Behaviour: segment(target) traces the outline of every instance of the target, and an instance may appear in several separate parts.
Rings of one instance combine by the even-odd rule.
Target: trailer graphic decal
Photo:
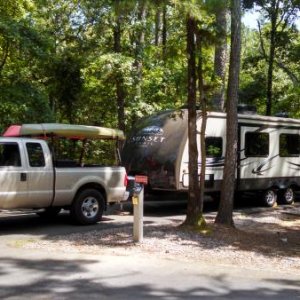
[[[224,167],[225,159],[225,157],[222,157],[218,158],[210,158],[206,159],[206,167],[212,167],[210,168],[219,167]],[[200,162],[199,161],[198,166],[201,167],[202,163]],[[187,165],[188,165],[188,162],[187,161],[183,162]]]
[[[288,162],[289,165],[296,166],[292,168],[291,169],[299,171],[300,169],[300,164],[292,163],[293,162]]]
[[[263,175],[263,173],[271,169],[274,166],[271,166],[263,170],[262,169],[275,158],[280,155],[278,155],[278,154],[274,156],[269,159],[268,159],[261,163],[258,167],[253,169],[252,172],[252,174],[261,175]]]
[[[149,126],[145,128],[144,127],[141,131],[140,130],[136,136],[131,137],[130,142],[133,144],[141,145],[143,146],[147,146],[158,143],[163,143],[165,140],[164,131],[161,127],[157,126]]]

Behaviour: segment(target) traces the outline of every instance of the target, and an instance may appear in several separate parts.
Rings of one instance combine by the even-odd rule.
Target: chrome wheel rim
[[[269,205],[273,205],[275,201],[275,195],[274,191],[270,190],[266,192],[265,199],[267,204]]]
[[[97,214],[99,210],[99,205],[97,199],[93,197],[87,197],[83,202],[81,208],[83,215],[87,218],[94,218]]]
[[[291,188],[287,188],[289,189],[286,189],[284,196],[285,201],[289,203],[293,201],[294,197],[294,193],[292,189]]]

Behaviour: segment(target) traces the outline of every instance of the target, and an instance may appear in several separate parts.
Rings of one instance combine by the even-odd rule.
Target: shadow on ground
[[[175,299],[250,299],[295,299],[299,297],[299,289],[300,281],[286,279],[282,280],[266,279],[261,280],[259,287],[255,286],[251,287],[237,288],[231,287],[226,274],[213,276],[205,274],[200,274],[195,272],[194,276],[198,279],[198,283],[193,286],[187,284],[187,287],[172,285],[166,278],[166,284],[163,283],[159,284],[155,281],[144,282],[140,283],[137,279],[144,271],[136,268],[136,271],[131,271],[127,272],[123,269],[108,273],[101,267],[101,261],[87,260],[70,260],[66,261],[53,259],[41,260],[31,260],[13,259],[9,257],[2,257],[0,260],[0,297],[3,299],[24,299],[28,298],[35,299]],[[93,275],[88,271],[89,267],[97,267]]]

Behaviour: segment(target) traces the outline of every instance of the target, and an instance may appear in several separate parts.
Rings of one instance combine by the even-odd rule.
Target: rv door
[[[264,126],[241,125],[239,129],[240,135],[239,160],[238,163],[238,190],[256,190],[269,188],[270,180],[278,171],[278,154],[277,129]]]

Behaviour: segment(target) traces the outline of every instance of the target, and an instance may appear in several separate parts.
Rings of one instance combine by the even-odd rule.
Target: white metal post
[[[133,198],[134,214],[133,234],[133,238],[134,242],[139,242],[140,244],[143,240],[143,220],[144,200],[144,186],[142,183],[140,189],[137,193],[136,192]]]

